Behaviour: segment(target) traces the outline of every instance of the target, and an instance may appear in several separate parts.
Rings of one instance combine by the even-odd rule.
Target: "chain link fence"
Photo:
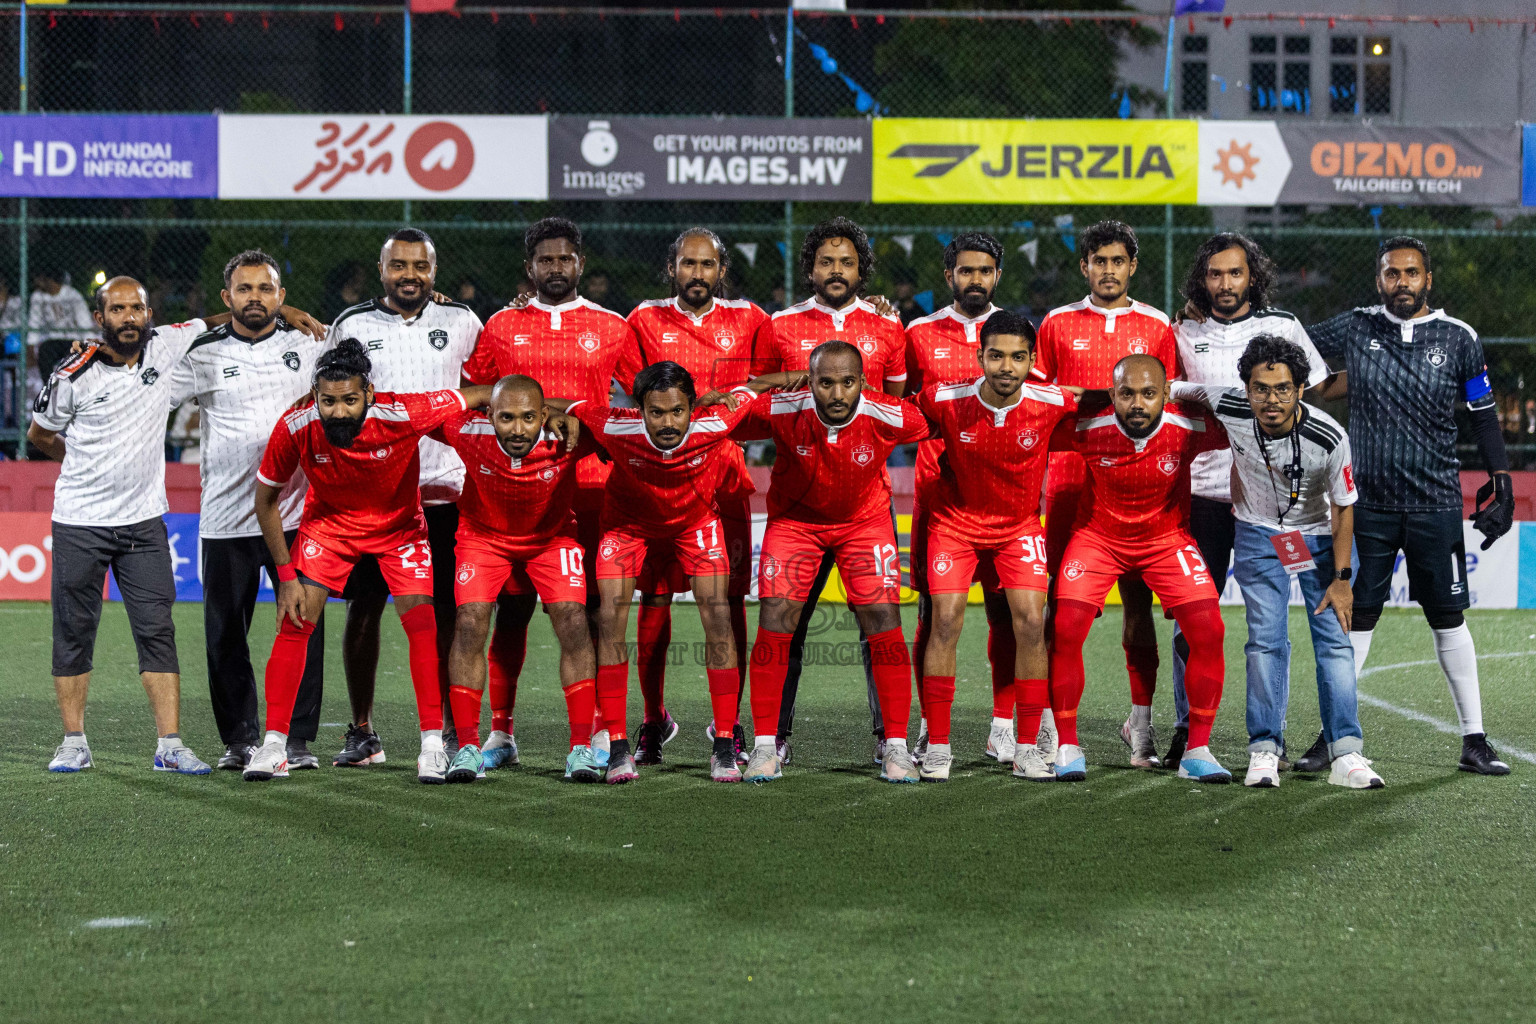
[[[1173,51],[1173,97],[1162,93],[1165,22],[1127,9],[1039,12],[989,10],[802,12],[789,27],[783,8],[628,10],[475,7],[411,19],[411,81],[406,85],[405,20],[399,7],[110,7],[72,4],[28,9],[25,108],[33,112],[396,112],[469,114],[1006,117],[1156,117],[1172,105],[1175,116],[1372,119],[1419,123],[1508,123],[1536,115],[1515,72],[1529,26],[1464,19],[1447,28],[1428,19],[1179,19]],[[1241,229],[1261,240],[1283,271],[1277,299],[1308,323],[1375,298],[1371,279],[1375,244],[1389,233],[1414,232],[1429,241],[1436,264],[1436,299],[1484,335],[1516,465],[1536,467],[1536,220],[1516,212],[1427,207],[1216,209],[1136,207],[1042,207],[670,202],[395,202],[52,199],[27,204],[29,271],[55,274],[87,296],[104,276],[127,273],[144,281],[162,323],[220,309],[220,270],[231,253],[256,245],[279,257],[291,303],[328,317],[377,290],[375,255],[383,235],[407,221],[432,232],[440,252],[439,288],[488,316],[520,288],[523,227],[540,216],[559,212],[584,225],[590,248],[585,294],[618,310],[666,293],[660,270],[668,243],[686,225],[712,225],[731,243],[756,243],[735,253],[731,288],[771,308],[797,299],[784,293],[786,246],[820,218],[841,212],[865,224],[877,246],[873,286],[912,315],[947,302],[940,252],[950,235],[977,227],[1002,237],[1009,255],[997,302],[1037,314],[1084,294],[1069,227],[1112,216],[1136,226],[1143,246],[1134,294],[1165,306],[1201,240],[1213,230]],[[1465,109],[1434,104],[1413,89],[1417,75],[1437,90],[1434,55],[1459,55],[1470,46],[1515,83],[1498,96],[1485,90]],[[21,110],[20,14],[0,13],[0,106]],[[21,200],[0,200],[0,279],[9,297],[18,291]],[[26,420],[6,399],[7,439]],[[16,303],[0,316],[3,332],[18,330]]]

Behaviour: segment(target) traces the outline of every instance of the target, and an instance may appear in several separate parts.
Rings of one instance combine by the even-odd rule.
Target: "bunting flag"
[[[1076,252],[1076,244],[1073,214],[1063,214],[1055,217],[1053,223],[1058,232],[1065,247],[1072,252]]]
[[[931,314],[934,309],[934,304],[935,300],[933,291],[931,289],[914,294],[913,298],[914,302],[922,308],[926,314]]]
[[[901,247],[909,258],[912,256],[915,240],[915,236],[910,234],[895,235],[890,238],[894,243]]]
[[[759,247],[759,243],[747,242],[737,242],[735,248],[741,252],[750,267],[754,267]]]
[[[454,6],[456,0],[410,0],[410,7],[411,13],[418,14],[445,12],[450,11]]]
[[[1018,251],[1024,253],[1029,260],[1033,268],[1038,264],[1039,243],[1038,239],[1031,239],[1031,240],[1019,246]]]
[[[781,241],[775,242],[775,244],[781,255],[787,262],[788,259],[788,248],[785,242]]]
[[[935,237],[939,242],[941,246],[947,247],[954,237],[953,233],[940,232],[936,232]]]

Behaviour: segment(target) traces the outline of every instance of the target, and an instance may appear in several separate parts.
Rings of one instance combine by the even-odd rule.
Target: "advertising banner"
[[[45,512],[0,513],[0,600],[49,600],[51,592],[51,574],[52,528],[50,515]]]
[[[616,117],[601,119],[558,117],[551,120],[549,131],[549,195],[557,199],[753,200],[838,200],[868,202],[870,192],[870,121],[863,119],[701,118]]]
[[[1193,204],[1197,201],[1199,146],[1197,122],[1190,120],[1003,120],[878,119],[873,122],[873,201],[883,203]]]
[[[217,194],[218,120],[215,116],[149,115],[12,115],[0,115],[0,195],[15,197],[100,198],[185,198],[212,197]]]
[[[1506,207],[1520,203],[1521,160],[1519,127],[1408,127],[1356,124],[1283,124],[1278,128],[1294,164],[1278,199],[1285,204],[1381,204],[1446,205]]]
[[[547,199],[547,119],[542,116],[424,116],[350,115],[225,115],[218,117],[219,199]]]

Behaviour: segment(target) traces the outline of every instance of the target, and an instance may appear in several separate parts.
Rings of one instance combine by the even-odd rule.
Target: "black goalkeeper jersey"
[[[1348,372],[1348,427],[1361,508],[1415,512],[1461,510],[1463,502],[1458,473],[1456,407],[1461,401],[1473,410],[1494,405],[1481,344],[1473,328],[1437,309],[1420,318],[1403,321],[1379,305],[1353,309],[1307,329],[1320,355]]]

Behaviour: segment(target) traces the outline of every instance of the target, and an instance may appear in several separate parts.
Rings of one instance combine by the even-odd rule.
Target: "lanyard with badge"
[[[1277,511],[1277,522],[1282,532],[1270,536],[1270,540],[1285,573],[1294,574],[1316,568],[1316,563],[1311,554],[1304,536],[1299,529],[1284,530],[1284,519],[1299,502],[1304,471],[1302,463],[1302,448],[1299,433],[1301,415],[1299,410],[1289,436],[1291,443],[1291,461],[1284,471],[1289,487],[1289,499],[1284,509],[1280,508],[1281,496],[1275,485],[1275,468],[1271,463],[1268,447],[1268,439],[1255,419],[1254,426],[1255,439],[1265,463]]]

